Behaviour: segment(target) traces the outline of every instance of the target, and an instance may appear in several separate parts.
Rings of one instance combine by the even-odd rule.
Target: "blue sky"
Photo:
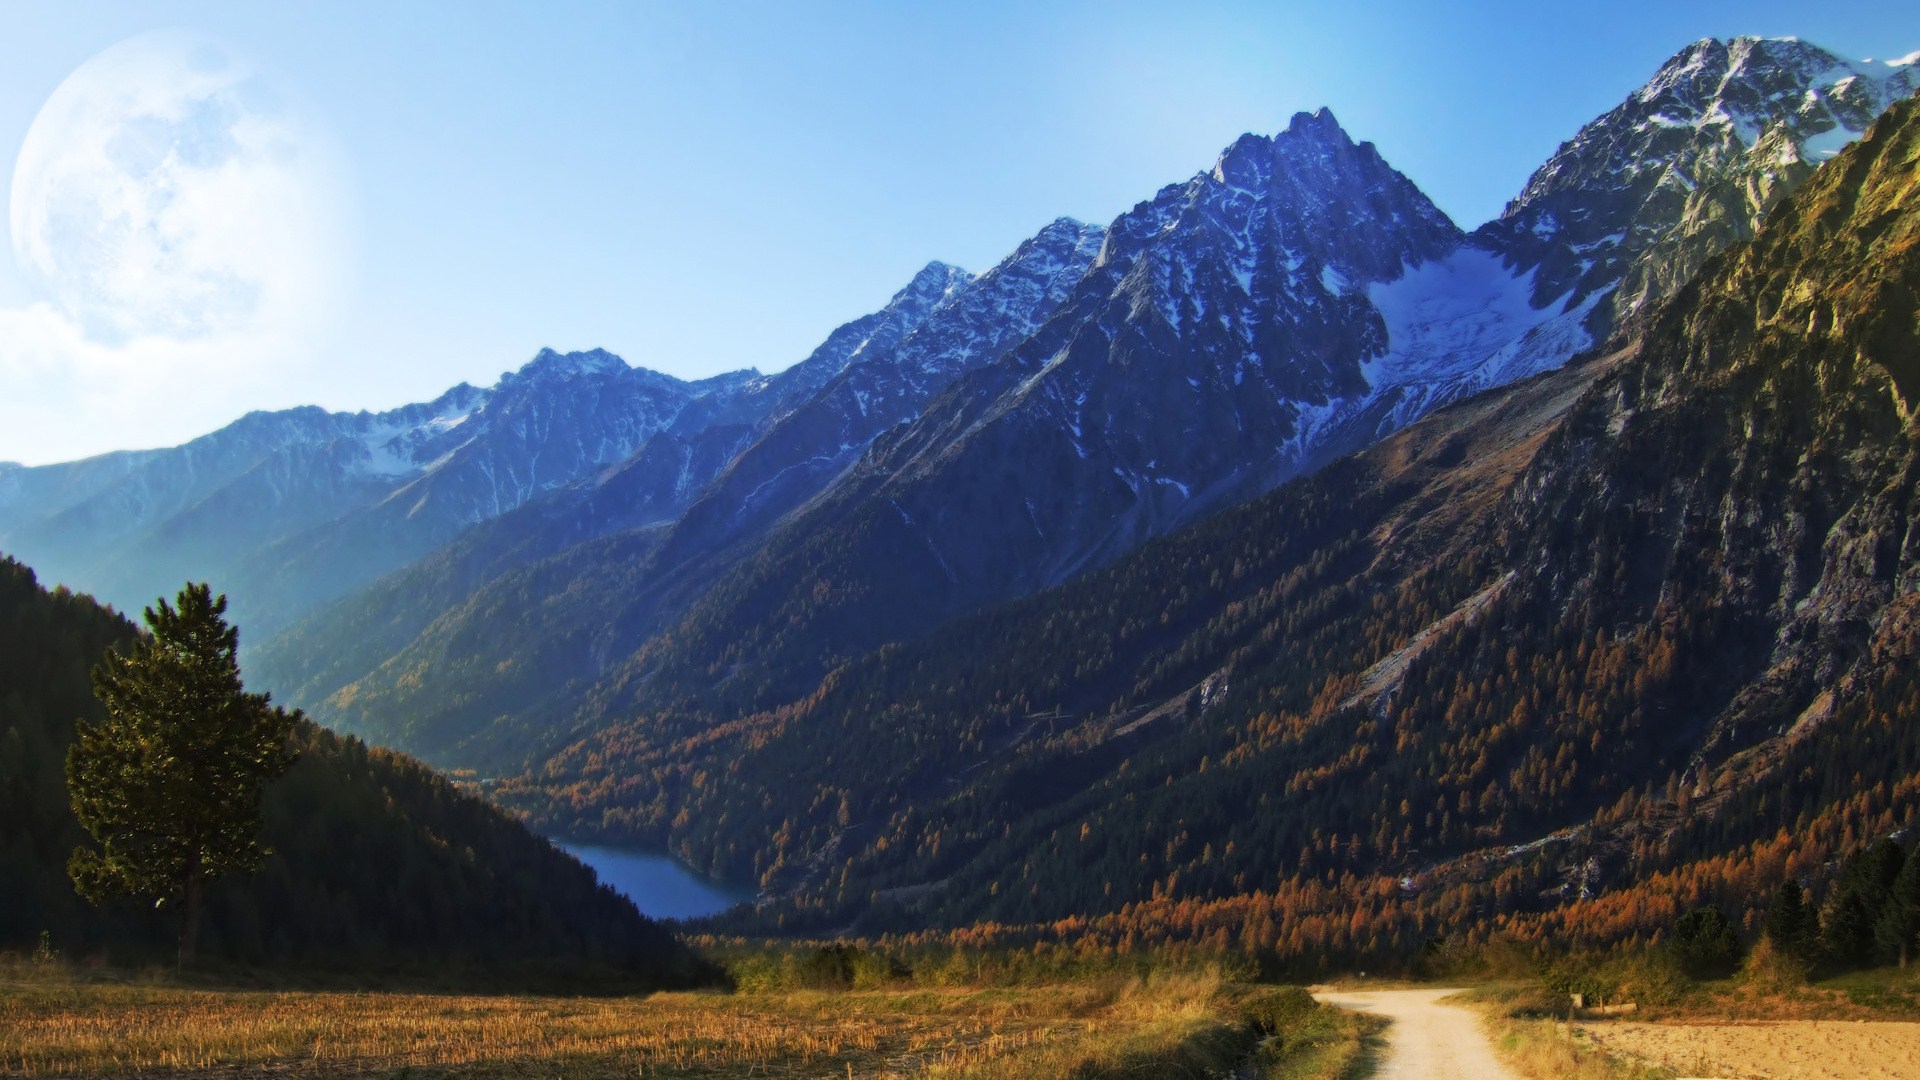
[[[185,379],[162,417],[90,415],[84,395],[14,388],[0,404],[0,460],[48,461],[115,447],[176,442],[258,406],[386,407],[431,396],[461,379],[485,384],[542,348],[610,348],[632,361],[688,378],[746,365],[772,371],[802,358],[834,325],[874,308],[930,258],[981,271],[1058,214],[1104,222],[1155,190],[1204,168],[1240,131],[1277,131],[1294,111],[1329,105],[1354,137],[1371,140],[1465,228],[1492,217],[1558,143],[1645,80],[1665,57],[1699,36],[1795,34],[1851,57],[1900,55],[1920,47],[1920,5],[1901,3],[1281,3],[223,3],[70,2],[8,5],[0,48],[0,158],[9,168],[42,104],[74,69],[116,42],[161,27],[200,31],[231,43],[302,100],[331,134],[349,191],[341,295],[303,362],[264,357],[230,389]],[[45,300],[6,244],[0,247],[0,309]]]

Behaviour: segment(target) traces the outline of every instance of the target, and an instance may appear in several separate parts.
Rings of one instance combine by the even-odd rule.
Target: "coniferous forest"
[[[482,970],[556,977],[591,975],[643,985],[683,985],[706,978],[706,969],[672,937],[566,855],[416,761],[301,722],[295,733],[295,766],[265,789],[262,843],[271,853],[258,870],[209,885],[201,949],[209,956],[232,963],[317,971]],[[67,868],[70,855],[85,839],[71,808],[64,766],[76,719],[99,716],[87,674],[109,649],[126,649],[140,631],[119,615],[65,589],[49,593],[17,561],[0,562],[0,742],[0,903],[0,948],[25,952],[45,941],[63,954],[135,964],[165,957],[178,930],[174,910],[131,899],[94,907],[77,896]]]

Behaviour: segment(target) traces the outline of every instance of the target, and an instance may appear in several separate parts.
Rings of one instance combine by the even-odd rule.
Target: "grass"
[[[1673,1072],[1610,1055],[1582,1036],[1578,1028],[1565,1021],[1565,997],[1534,981],[1505,981],[1482,985],[1462,996],[1461,1001],[1479,1008],[1485,1014],[1496,1051],[1520,1076],[1540,1080],[1672,1080]]]
[[[1335,1080],[1350,1071],[1362,1050],[1363,1024],[1318,1005],[1272,1007],[1279,990],[1234,984],[1205,971],[1015,987],[891,987],[834,991],[785,989],[753,993],[663,993],[638,998],[199,987],[163,975],[102,977],[60,967],[0,966],[0,1076],[194,1075],[217,1072],[224,1077],[343,1075],[525,1077],[928,1077],[943,1080],[1089,1080],[1127,1076],[1218,1078],[1253,1062],[1272,1080]]]
[[[1491,1020],[1497,1052],[1521,1075],[1537,1080],[1671,1080],[1676,1075],[1671,1071],[1611,1056],[1584,1040],[1566,1022],[1496,1016]]]
[[[1661,1019],[1710,1021],[1727,1020],[1920,1020],[1920,965],[1904,969],[1889,967],[1850,972],[1817,979],[1800,986],[1774,987],[1758,986],[1738,978],[1705,983],[1676,1008],[1662,1011]]]
[[[1360,1012],[1315,1005],[1312,1009],[1299,1008],[1265,1041],[1255,1059],[1262,1069],[1263,1080],[1345,1080],[1370,1075],[1372,1066],[1383,1045],[1382,1035],[1388,1024],[1383,1018]]]

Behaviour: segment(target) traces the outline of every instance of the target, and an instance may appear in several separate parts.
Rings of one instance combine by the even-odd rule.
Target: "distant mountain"
[[[729,928],[881,930],[974,924],[1020,941],[1057,934],[1122,948],[1173,937],[1291,963],[1366,961],[1493,933],[1566,945],[1650,937],[1695,903],[1753,918],[1775,885],[1920,815],[1920,741],[1912,663],[1920,653],[1920,203],[1920,102],[1903,101],[1774,211],[1755,239],[1708,260],[1700,275],[1593,356],[1442,410],[1376,446],[1129,554],[1101,571],[853,660],[770,708],[727,716],[628,710],[500,794],[552,828],[664,837],[693,862],[763,886],[767,903]]]
[[[874,337],[808,397],[791,396],[758,424],[735,435],[743,448],[716,469],[683,520],[657,523],[661,502],[647,499],[646,479],[692,472],[654,461],[651,446],[606,474],[564,489],[470,533],[438,554],[306,620],[258,653],[266,676],[342,728],[452,759],[496,763],[502,751],[486,728],[510,720],[518,755],[529,748],[525,718],[547,708],[569,710],[572,694],[633,648],[759,538],[787,511],[829,487],[878,435],[913,416],[952,381],[1022,339],[1063,301],[1099,251],[1101,230],[1065,219],[1054,222],[977,280],[943,267],[939,299],[909,333]]]
[[[606,977],[663,987],[687,985],[708,977],[704,965],[585,868],[507,817],[412,760],[302,724],[297,735],[301,759],[265,792],[263,839],[271,854],[255,874],[214,881],[208,891],[203,940],[207,954],[232,961],[306,970],[491,969],[496,976]],[[105,955],[124,965],[167,953],[170,906],[157,917],[149,900],[91,908],[76,895],[66,873],[67,858],[85,838],[69,807],[63,763],[79,718],[98,718],[87,673],[107,648],[124,649],[139,634],[133,625],[84,596],[41,590],[31,570],[0,556],[0,756],[0,948],[24,953],[46,933],[51,946],[76,959]]]
[[[803,401],[854,358],[890,346],[919,324],[967,274],[935,262],[883,309],[839,329],[811,357],[772,377],[744,371],[690,383],[628,364],[603,350],[566,354],[546,350],[488,390],[458,386],[433,402],[378,414],[336,414],[313,408],[255,414],[178,448],[127,453],[0,474],[0,541],[49,577],[87,590],[132,611],[190,578],[215,580],[233,590],[236,615],[265,634],[314,606],[419,558],[463,532],[554,489],[595,475],[644,451],[670,456],[663,446],[690,447],[689,456],[658,465],[659,474],[684,480],[660,494],[669,516],[705,482],[687,474],[703,460],[714,470],[731,458],[752,426]]]
[[[433,402],[378,414],[332,414],[313,407],[249,415],[220,431],[173,449],[116,453],[72,463],[15,470],[0,481],[0,540],[40,564],[52,579],[70,581],[134,611],[187,574],[168,573],[163,581],[145,571],[150,564],[174,561],[189,569],[223,565],[263,538],[327,520],[390,489],[393,477],[418,470],[447,448],[461,424],[484,403],[487,394],[462,385]]]
[[[740,536],[758,533],[825,489],[860,458],[879,434],[917,419],[929,401],[963,375],[990,362],[1034,332],[1059,309],[1096,260],[1105,234],[1100,228],[1062,218],[1043,229],[995,267],[955,293],[952,301],[891,350],[874,350],[856,359],[811,397],[775,418],[723,471],[673,528],[661,561],[673,564],[695,559]]]

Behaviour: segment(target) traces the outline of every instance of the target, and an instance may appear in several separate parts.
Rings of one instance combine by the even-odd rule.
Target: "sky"
[[[1477,3],[856,2],[518,3],[8,1],[0,9],[0,158],[15,202],[0,249],[0,460],[34,464],[188,440],[256,408],[380,409],[431,398],[461,380],[485,386],[541,349],[608,348],[634,363],[689,378],[747,366],[773,372],[803,358],[834,326],[878,307],[931,258],[983,271],[1056,216],[1104,223],[1161,187],[1201,171],[1242,131],[1277,132],[1294,112],[1327,106],[1467,229],[1495,215],[1562,140],[1638,86],[1671,54],[1700,36],[1796,35],[1856,59],[1920,50],[1920,5],[1904,2]],[[82,123],[55,90],[101,70],[189,79],[140,59],[153,42],[186,41],[187,72],[237,72],[251,80],[205,91],[213,133],[257,148],[211,182],[144,204],[157,239],[137,275],[91,260],[84,210],[127,195],[87,171],[126,152],[126,131]],[[269,323],[230,326],[222,299],[262,293],[284,300]],[[19,176],[31,191],[76,192],[66,217],[20,216]],[[278,227],[241,227],[257,208]]]

